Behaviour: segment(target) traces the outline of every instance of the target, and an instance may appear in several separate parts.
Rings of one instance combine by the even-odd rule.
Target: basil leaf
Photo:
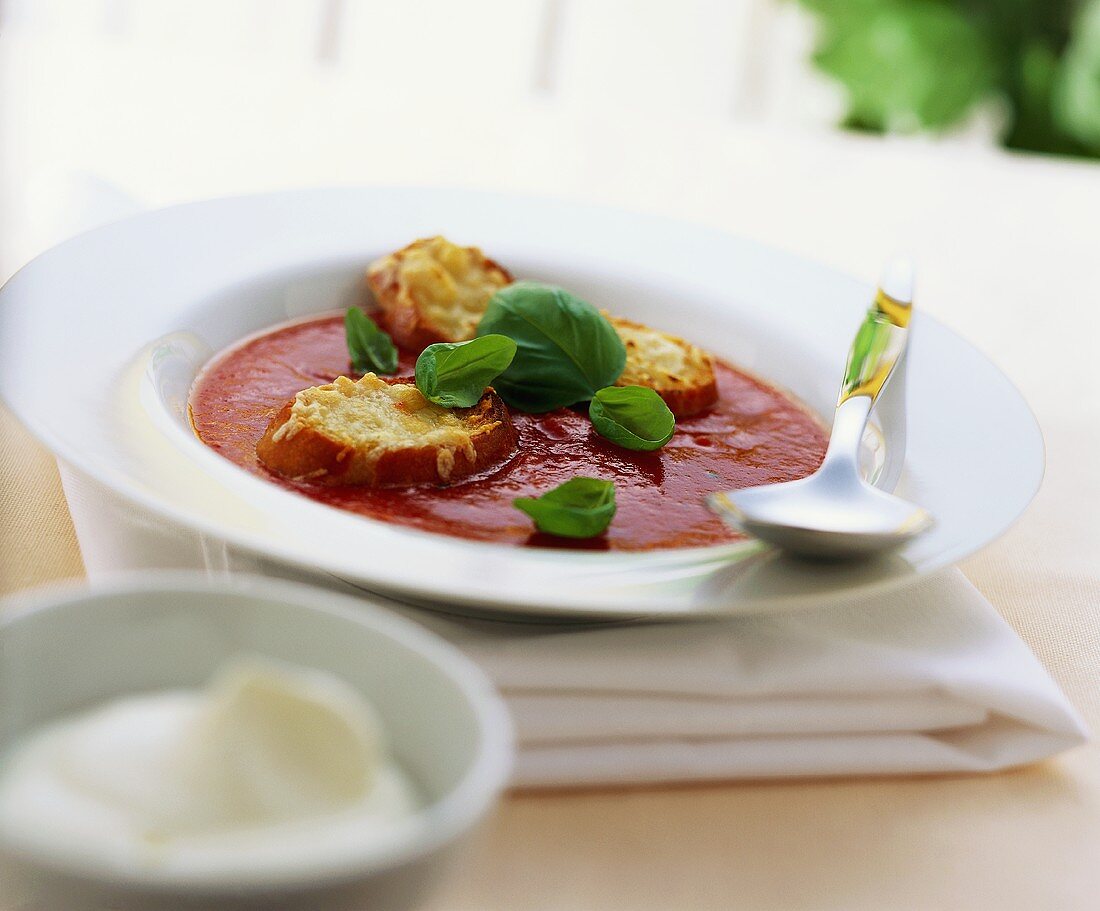
[[[392,374],[396,372],[398,364],[398,352],[390,337],[383,331],[361,310],[356,307],[350,307],[345,313],[345,332],[347,345],[353,369],[360,373],[374,372]]]
[[[591,399],[597,390],[614,383],[625,368],[626,348],[615,330],[596,308],[560,288],[533,282],[518,282],[501,289],[491,299],[477,330],[479,336],[495,333],[507,336],[517,343],[517,352],[511,366],[499,376],[494,387],[509,405],[525,412],[543,412]]]
[[[575,477],[536,498],[525,497],[513,500],[513,505],[530,516],[539,531],[561,537],[580,538],[589,538],[600,534],[608,527],[616,511],[614,484],[610,481],[587,477]]]
[[[660,396],[651,388],[640,386],[608,387],[598,391],[591,402],[589,413],[592,423],[599,434],[617,445],[633,450],[652,451],[663,447],[671,438],[675,431],[675,417]]]
[[[466,342],[431,344],[418,357],[415,367],[415,380],[417,388],[430,401],[446,407],[471,407],[480,399],[486,388],[512,361],[517,349],[516,343],[507,337],[495,334],[482,336]]]

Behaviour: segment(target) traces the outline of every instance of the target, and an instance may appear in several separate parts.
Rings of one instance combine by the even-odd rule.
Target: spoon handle
[[[865,396],[874,403],[892,375],[906,347],[912,307],[912,267],[907,261],[898,260],[889,265],[864,320],[857,333],[850,349],[838,401],[838,407],[850,399]]]

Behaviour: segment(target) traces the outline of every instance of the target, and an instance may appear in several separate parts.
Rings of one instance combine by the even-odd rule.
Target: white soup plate
[[[253,332],[362,300],[363,270],[373,258],[419,237],[441,233],[459,243],[478,245],[521,277],[551,281],[612,312],[676,332],[791,391],[828,420],[849,344],[871,297],[871,286],[792,255],[691,224],[558,201],[449,190],[361,188],[299,191],[202,202],[143,214],[75,237],[32,261],[0,291],[0,393],[24,422],[59,458],[127,501],[168,521],[269,560],[395,596],[468,612],[590,619],[755,613],[824,604],[909,583],[971,554],[1006,530],[1036,493],[1044,468],[1042,437],[1028,406],[1007,378],[977,350],[920,310],[919,287],[908,366],[906,463],[895,492],[933,512],[937,526],[889,558],[851,565],[807,564],[783,558],[754,542],[641,553],[591,553],[501,546],[430,534],[349,514],[283,490],[234,466],[194,438],[186,404],[191,383],[211,356]],[[883,462],[901,454],[888,433]],[[878,483],[892,487],[897,473],[886,470]]]

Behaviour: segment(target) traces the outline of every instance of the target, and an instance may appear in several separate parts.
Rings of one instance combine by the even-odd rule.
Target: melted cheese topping
[[[433,326],[444,335],[456,341],[472,338],[491,297],[495,292],[509,283],[509,278],[476,247],[460,247],[440,236],[418,241],[372,265],[371,273],[393,269],[397,277],[399,297],[405,297],[417,308],[425,322]]]
[[[643,385],[658,389],[684,386],[712,379],[713,371],[708,354],[682,339],[639,324],[616,318],[609,319],[626,346],[627,357],[626,366],[616,385]]]
[[[477,456],[467,424],[454,411],[429,402],[413,384],[388,384],[370,372],[357,381],[339,376],[333,383],[307,389],[296,395],[289,420],[272,436],[274,442],[292,438],[304,428],[309,428],[329,438],[354,448],[369,462],[377,461],[385,453],[404,448],[437,447],[437,468],[441,478],[448,479],[454,469],[456,451],[463,451],[471,461]]]

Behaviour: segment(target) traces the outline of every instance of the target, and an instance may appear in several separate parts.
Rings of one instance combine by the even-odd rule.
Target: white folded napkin
[[[795,776],[990,771],[1035,761],[1082,743],[1087,735],[1079,717],[1030,651],[957,569],[897,593],[864,599],[843,607],[719,621],[561,628],[556,626],[464,620],[416,611],[412,615],[460,647],[494,679],[512,708],[521,747],[515,784],[538,787]]]
[[[573,626],[464,619],[376,599],[448,638],[480,665],[501,689],[512,710],[521,744],[515,784],[542,787],[745,778],[997,770],[1041,759],[1083,742],[1087,736],[1077,714],[1025,645],[957,569],[895,593],[863,599],[846,606],[717,621]],[[110,493],[64,467],[62,472],[86,566],[93,577],[130,568],[204,566],[211,572],[241,571],[285,577],[355,592],[349,585],[219,547],[139,513]]]
[[[957,569],[896,592],[843,606],[718,621],[573,626],[464,619],[373,598],[447,638],[481,666],[500,688],[514,715],[520,748],[514,783],[526,788],[796,776],[992,771],[1041,759],[1083,742],[1087,735],[1076,713],[1027,647]],[[355,593],[349,585],[232,551],[137,515],[133,508],[65,468],[62,473],[86,565],[91,577],[140,568],[202,566],[216,574],[234,570],[291,578]]]

